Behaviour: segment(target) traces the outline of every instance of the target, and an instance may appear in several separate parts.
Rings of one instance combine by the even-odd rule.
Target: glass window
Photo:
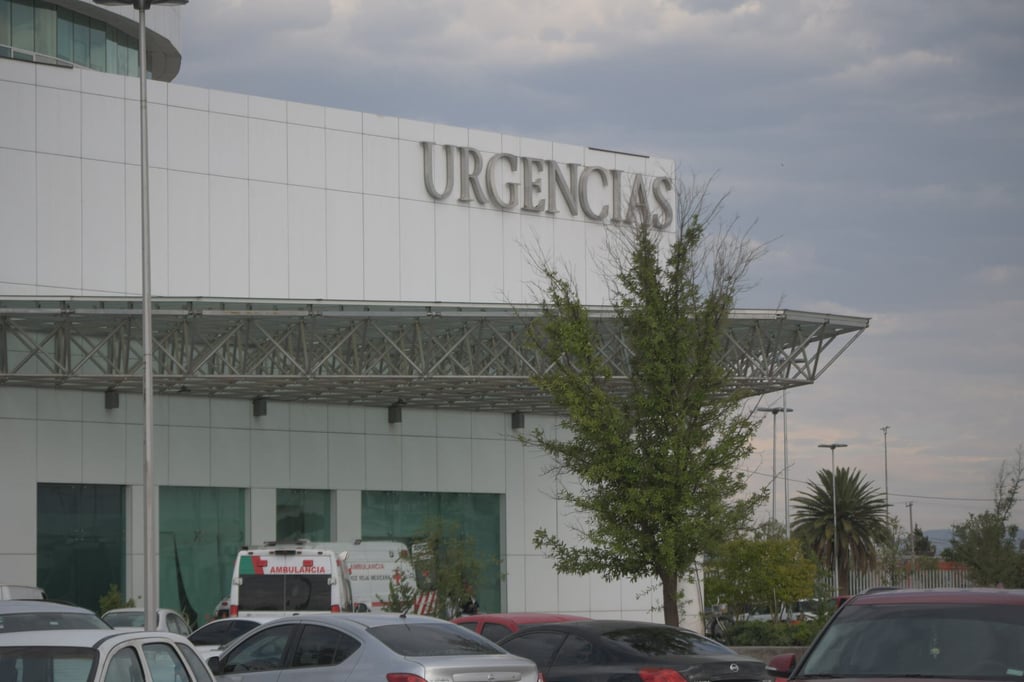
[[[138,40],[130,37],[125,37],[127,49],[127,75],[135,77],[139,76],[139,65]]]
[[[408,492],[394,491],[363,491],[362,496],[362,522],[361,535],[364,540],[397,540],[410,543],[422,535],[424,520],[435,519],[458,524],[460,531],[472,539],[474,548],[483,570],[476,588],[476,596],[481,612],[498,612],[502,611],[500,567],[494,561],[502,556],[501,533],[502,496],[495,494]]]
[[[208,668],[199,657],[194,650],[185,646],[180,646],[179,649],[192,671],[197,682],[214,682],[213,677]]]
[[[301,575],[275,574],[273,575],[244,575],[238,590],[238,608],[243,611],[331,611],[331,591],[330,575]]]
[[[541,668],[547,668],[564,638],[563,633],[545,632],[538,632],[516,637],[502,644],[502,648],[515,655],[533,660]]]
[[[325,490],[279,489],[277,493],[277,538],[279,542],[292,541],[303,538],[315,541],[326,542],[331,540],[330,526],[331,512],[331,491]]]
[[[598,662],[598,658],[593,646],[590,642],[579,636],[569,634],[558,651],[553,666],[565,666],[592,665]]]
[[[180,612],[193,627],[214,619],[217,603],[230,592],[230,582],[235,557],[244,541],[245,529],[245,490],[238,488],[217,488],[161,486],[159,491],[160,553],[160,606]]]
[[[198,646],[218,646],[225,643],[231,639],[230,635],[233,619],[220,619],[222,620],[213,621],[197,630],[189,636],[189,640],[194,644]]]
[[[107,670],[103,678],[104,682],[145,682],[143,670],[137,654],[134,648],[127,645],[111,657]]]
[[[77,13],[74,17],[72,61],[76,64],[83,66],[88,66],[89,62],[89,44],[90,36],[89,19]]]
[[[625,628],[605,633],[605,637],[625,645],[639,653],[651,656],[697,655],[721,655],[731,652],[726,647],[714,641],[680,629],[668,626],[650,625]]]
[[[39,680],[60,680],[60,682],[86,682],[92,679],[92,672],[97,662],[97,654],[95,650],[77,647],[41,646],[0,646],[0,680],[14,680],[18,682],[27,682]]]
[[[89,25],[89,61],[87,65],[94,70],[106,71],[106,30],[105,25],[102,21],[91,19]]]
[[[143,651],[153,682],[177,682],[189,680],[187,668],[180,657],[176,648],[169,643],[148,643],[143,645]]]
[[[49,598],[72,603],[98,611],[100,597],[107,593],[111,584],[125,586],[125,496],[123,487],[115,485],[41,484],[37,488],[37,584],[45,589]]]
[[[117,39],[118,35],[118,31],[112,27],[107,26],[105,32],[106,37],[105,40],[106,56],[105,58],[106,70],[111,73],[118,73],[117,67],[118,63],[118,44]]]
[[[11,0],[0,0],[0,45],[11,45]]]
[[[278,670],[283,666],[283,659],[288,647],[289,641],[297,626],[293,624],[286,624],[264,630],[246,640],[231,651],[222,661],[222,667],[223,673],[235,673],[259,671]]]
[[[398,625],[386,625],[368,628],[368,632],[401,656],[448,656],[499,654],[504,651],[495,645],[451,623],[425,623],[421,622]]]
[[[55,6],[48,3],[37,2],[35,9],[35,49],[37,53],[53,57],[57,54],[56,46],[57,40],[57,11]]]
[[[70,62],[73,62],[73,57],[74,45],[73,41],[74,31],[74,17],[73,13],[65,8],[59,8],[57,15],[57,51],[56,56],[60,59]]]
[[[25,631],[35,631],[61,629],[109,629],[110,626],[94,614],[85,612],[26,612],[22,613],[7,613],[0,615],[0,634],[5,633]]]
[[[291,667],[301,667],[334,665],[342,662],[359,648],[359,642],[345,634],[334,629],[320,626],[307,625],[303,629],[292,659]]]
[[[32,0],[13,0],[11,7],[11,44],[15,48],[27,51],[34,51],[34,8]]]
[[[481,634],[488,639],[496,642],[512,633],[511,629],[503,625],[496,623],[484,623],[480,634]]]

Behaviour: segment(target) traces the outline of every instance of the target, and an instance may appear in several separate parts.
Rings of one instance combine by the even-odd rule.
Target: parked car
[[[105,629],[11,633],[0,637],[0,680],[18,682],[139,682],[145,680],[172,680],[176,682],[213,682],[212,674],[187,640],[181,636],[166,632],[120,631]]]
[[[0,600],[46,600],[46,593],[42,588],[35,586],[4,584],[0,584]]]
[[[37,600],[0,600],[0,634],[16,632],[46,630],[97,629],[109,631],[111,627],[93,612],[84,608],[60,603]],[[0,680],[6,680],[1,675]]]
[[[450,622],[426,616],[379,613],[346,613],[342,614],[309,614],[286,617],[258,627],[226,646],[222,655],[209,660],[211,669],[223,682],[245,682],[268,679],[279,681],[392,680],[398,682],[449,679],[537,682],[537,667],[533,662],[510,654],[485,638]],[[268,676],[268,671],[277,671],[281,674]]]
[[[145,628],[145,613],[142,608],[128,607],[109,610],[102,615],[102,619],[114,628]],[[184,636],[190,635],[192,629],[184,617],[176,611],[169,609],[161,608],[157,609],[156,630],[175,633]]]
[[[475,614],[457,617],[452,622],[478,633],[491,640],[496,642],[524,627],[543,623],[564,622],[587,619],[582,616],[537,612],[513,612],[509,613]]]
[[[902,678],[929,679],[1020,680],[1024,675],[1024,590],[980,589],[896,590],[866,592],[847,599],[817,637],[799,663],[793,654],[778,655],[769,662],[769,670],[776,678],[803,679],[883,679]]]
[[[513,654],[528,658],[535,662],[545,682],[577,681],[608,682],[619,680],[636,680],[644,682],[685,682],[690,679],[711,682],[726,680],[732,682],[768,680],[764,663],[756,659],[740,655],[722,644],[685,629],[662,624],[621,620],[581,620],[531,626],[501,640],[498,645]]]
[[[276,615],[257,616],[223,618],[211,621],[193,631],[188,637],[196,649],[205,660],[219,653],[224,646],[240,636],[259,626],[283,616]]]

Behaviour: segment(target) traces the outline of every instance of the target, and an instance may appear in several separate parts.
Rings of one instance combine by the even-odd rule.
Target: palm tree
[[[875,566],[877,559],[876,547],[885,540],[888,534],[888,511],[884,495],[876,487],[865,480],[861,472],[842,467],[837,469],[835,483],[836,499],[834,521],[832,490],[832,472],[826,469],[818,470],[818,482],[811,481],[807,492],[792,498],[795,507],[793,533],[807,543],[823,566],[831,568],[834,560],[833,549],[838,544],[839,571],[839,594],[849,594],[849,574],[852,569],[865,570]],[[833,538],[838,526],[838,543]]]

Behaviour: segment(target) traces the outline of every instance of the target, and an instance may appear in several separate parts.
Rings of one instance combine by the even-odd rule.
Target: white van
[[[400,572],[410,573],[409,552],[408,548],[404,543],[392,541],[359,541],[350,543],[333,543],[329,546],[336,547],[346,554],[355,611],[376,611],[384,610],[389,594],[389,588]]]
[[[329,547],[299,541],[293,544],[268,543],[259,547],[243,547],[236,557],[232,578],[228,607],[230,616],[265,614],[271,612],[290,614],[353,611],[353,600],[345,553]]]

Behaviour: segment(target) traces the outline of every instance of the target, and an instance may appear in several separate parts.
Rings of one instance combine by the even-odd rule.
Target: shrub
[[[762,621],[743,621],[734,623],[728,630],[725,636],[725,643],[729,646],[808,646],[824,624],[824,619],[812,621],[807,621],[796,623],[774,623]]]

